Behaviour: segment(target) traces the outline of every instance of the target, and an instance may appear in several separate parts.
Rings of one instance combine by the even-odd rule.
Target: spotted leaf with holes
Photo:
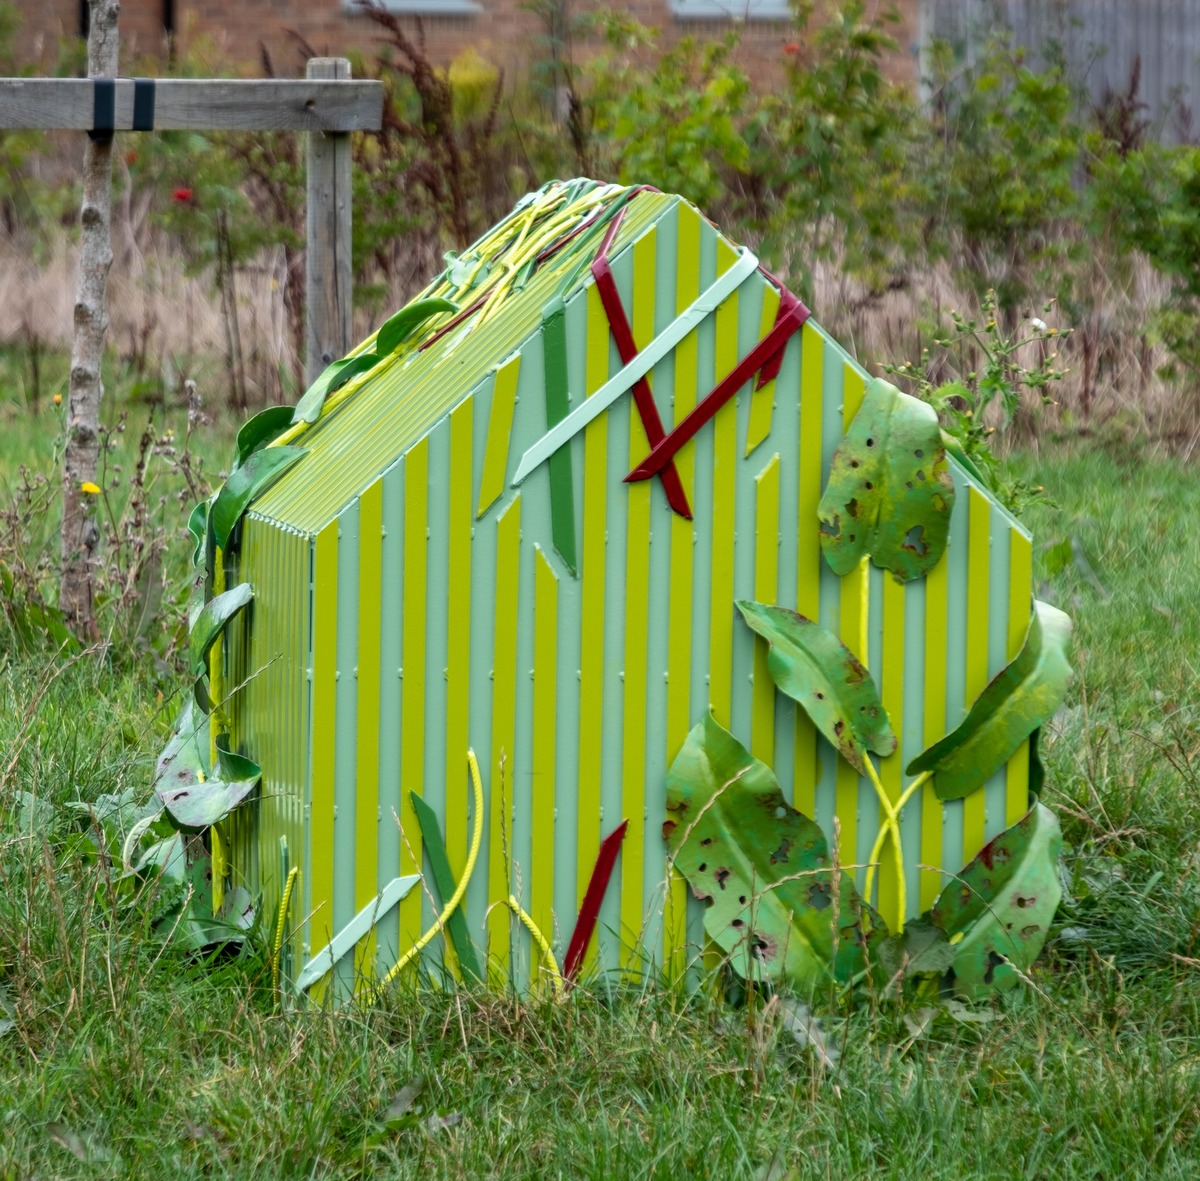
[[[846,575],[858,565],[865,554],[903,583],[920,577],[936,565],[945,551],[955,496],[938,419],[932,407],[877,378],[867,386],[862,405],[834,454],[829,479],[818,507],[821,549],[829,566],[837,575]]]
[[[668,773],[666,812],[663,835],[675,867],[685,876],[695,896],[705,904],[704,929],[728,954],[732,968],[744,978],[787,982],[801,991],[811,991],[832,980],[845,983],[857,979],[878,957],[868,954],[887,933],[878,915],[860,898],[849,876],[841,871],[835,879],[826,839],[820,827],[788,804],[770,768],[756,758],[710,716],[691,731]]]
[[[869,750],[885,758],[896,750],[897,740],[870,673],[836,636],[820,624],[786,608],[749,601],[738,601],[736,605],[748,626],[769,642],[768,669],[778,688],[795,700],[806,712],[823,735],[860,774],[866,774],[865,762]]]
[[[1012,988],[1033,963],[1045,944],[1049,927],[1062,896],[1058,862],[1062,847],[1061,829],[1055,814],[1038,802],[1019,822],[989,842],[966,868],[949,880],[929,913],[933,924],[945,932],[956,953],[946,977],[947,984],[969,998]]]

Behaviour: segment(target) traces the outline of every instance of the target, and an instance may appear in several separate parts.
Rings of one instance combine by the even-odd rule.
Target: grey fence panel
[[[1138,96],[1158,133],[1168,141],[1200,138],[1200,0],[920,0],[921,42],[926,49],[934,39],[948,41],[968,65],[977,60],[990,38],[999,36],[1027,49],[1031,64],[1044,64],[1061,53],[1076,76],[1083,80],[1093,101],[1100,104],[1108,93],[1126,93],[1135,70],[1140,70]],[[928,57],[922,54],[923,87],[928,81]]]

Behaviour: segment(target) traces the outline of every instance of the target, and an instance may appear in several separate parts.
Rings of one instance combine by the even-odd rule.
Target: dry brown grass
[[[1167,294],[1167,282],[1144,260],[1134,259],[1121,284],[1111,281],[1097,266],[1090,316],[1073,324],[1058,308],[1047,318],[1064,332],[1060,352],[1068,375],[1054,387],[1054,405],[1029,404],[1018,425],[1026,442],[1046,432],[1083,433],[1099,431],[1152,438],[1188,455],[1200,444],[1200,392],[1165,374],[1172,357],[1148,327]],[[115,260],[110,277],[111,347],[168,397],[180,389],[184,377],[201,378],[208,403],[219,402],[228,387],[225,332],[221,302],[210,274],[188,275],[179,253],[127,208],[114,217]],[[910,269],[903,285],[877,294],[828,263],[817,267],[813,293],[792,281],[826,328],[875,373],[883,363],[917,360],[953,308],[970,315],[979,302],[955,277],[948,262]],[[26,348],[34,338],[45,348],[69,350],[75,255],[69,234],[56,228],[33,250],[15,239],[0,239],[0,341]],[[296,360],[280,294],[284,278],[282,252],[271,251],[238,272],[237,306],[249,402],[256,405],[295,397]],[[422,286],[423,273],[414,266],[378,304],[384,313],[403,304]],[[355,315],[354,336],[357,340],[377,326],[380,316],[360,309]],[[948,358],[932,349],[927,372],[936,381],[948,375]],[[428,249],[420,250],[430,276],[439,261]],[[1042,315],[1041,303],[1017,313]]]

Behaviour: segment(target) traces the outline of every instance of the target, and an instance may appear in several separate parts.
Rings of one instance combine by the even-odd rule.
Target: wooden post
[[[106,284],[113,258],[111,242],[111,184],[112,138],[111,132],[95,135],[87,141],[84,160],[80,255],[74,312],[74,330],[68,391],[68,422],[63,468],[63,505],[59,605],[69,626],[78,636],[94,637],[96,630],[93,599],[92,563],[100,538],[93,510],[95,489],[83,490],[95,480],[98,461],[103,349],[107,329]],[[91,77],[115,77],[118,65],[118,0],[90,0],[88,68]]]
[[[329,363],[344,356],[350,349],[352,298],[351,241],[352,196],[351,137],[347,132],[309,132],[307,167],[306,347],[307,382],[311,383]],[[348,80],[351,75],[350,61],[342,58],[312,58],[307,63],[307,79]]]

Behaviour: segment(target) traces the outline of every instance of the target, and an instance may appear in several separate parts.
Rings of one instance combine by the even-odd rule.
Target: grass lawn
[[[1036,537],[1042,595],[1075,616],[1075,684],[1043,745],[1049,775],[1044,799],[1063,817],[1071,890],[1030,990],[958,1015],[925,1002],[888,1000],[820,1017],[826,1038],[842,1052],[830,1070],[786,1029],[778,1003],[739,1004],[650,987],[624,994],[579,988],[565,1004],[409,986],[372,1009],[276,1014],[262,944],[217,967],[199,967],[147,937],[145,905],[127,899],[87,850],[69,801],[132,788],[145,797],[181,679],[147,647],[65,661],[18,644],[0,618],[0,1179],[64,1177],[761,1178],[1194,1178],[1200,1175],[1200,630],[1200,482],[1189,468],[1138,449],[1075,445],[1017,458],[1018,469],[1052,498],[1027,513]],[[46,469],[53,408],[34,424],[0,402],[0,500],[9,505],[21,462]],[[128,458],[145,411],[134,410],[116,456]],[[220,423],[201,437],[214,452],[230,431]],[[387,1114],[395,1095],[419,1077],[415,1088]],[[10,520],[0,559],[12,560]],[[173,488],[165,466],[159,495]],[[30,548],[47,522],[34,521]]]

